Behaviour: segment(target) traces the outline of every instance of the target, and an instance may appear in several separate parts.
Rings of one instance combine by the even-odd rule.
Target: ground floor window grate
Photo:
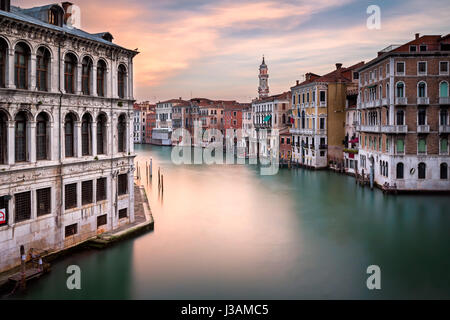
[[[93,181],[91,180],[87,181],[83,181],[82,184],[82,205],[84,205],[89,204],[93,202]]]
[[[97,179],[96,200],[98,201],[105,200],[106,198],[107,189],[106,188],[106,178],[104,177],[102,178]]]
[[[40,216],[48,214],[51,212],[51,188],[43,188],[45,189],[40,189],[36,191],[37,215],[38,216]]]
[[[77,184],[75,183],[71,184],[69,184],[65,185],[65,210],[77,207]]]
[[[98,216],[97,219],[97,228],[99,227],[107,224],[107,216],[105,213],[104,215]]]
[[[26,192],[15,194],[15,223],[23,221],[28,220],[31,218],[31,192],[29,191],[27,192]]]
[[[65,227],[65,236],[66,238],[74,235],[77,234],[77,224],[71,224],[73,225],[69,225]]]
[[[119,212],[119,219],[126,218],[128,216],[127,212],[127,208],[123,208],[125,209],[120,209]]]

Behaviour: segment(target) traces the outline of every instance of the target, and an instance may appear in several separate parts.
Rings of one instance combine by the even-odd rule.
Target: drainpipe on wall
[[[115,174],[114,169],[113,163],[114,151],[114,137],[113,114],[113,103],[114,105],[113,96],[113,69],[114,55],[112,52],[111,56],[110,75],[111,86],[110,87],[110,101],[111,105],[110,114],[110,119],[111,123],[110,127],[111,135],[111,142],[110,140],[111,148],[111,175],[112,183],[114,183]],[[111,230],[115,229],[114,228],[114,219],[117,215],[117,203],[118,199],[117,194],[118,194],[117,190],[113,195],[112,193],[113,189],[111,186],[111,207],[114,206],[114,210],[111,210],[112,215],[111,220]]]

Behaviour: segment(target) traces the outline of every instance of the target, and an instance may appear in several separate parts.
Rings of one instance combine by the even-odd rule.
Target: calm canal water
[[[121,243],[103,251],[86,251],[64,259],[54,264],[51,273],[30,286],[22,297],[36,299],[107,299],[261,299],[342,298],[346,299],[365,298],[450,298],[450,196],[387,196],[378,190],[372,191],[357,186],[352,178],[326,171],[282,170],[275,176],[260,176],[258,167],[247,165],[212,166],[200,165],[175,166],[170,160],[171,148],[137,144],[138,161],[142,164],[152,156],[154,172],[153,184],[147,188],[155,221],[155,231]],[[66,287],[66,268],[73,264],[80,265],[82,273],[82,290],[70,292]],[[366,268],[373,264],[381,266],[381,290],[369,291],[366,286]],[[157,169],[159,165],[164,176],[164,196],[159,195],[157,185]]]

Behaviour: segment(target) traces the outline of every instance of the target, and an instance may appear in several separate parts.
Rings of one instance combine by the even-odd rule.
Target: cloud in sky
[[[82,0],[74,2],[82,9],[82,28],[89,32],[111,31],[115,42],[130,49],[139,48],[140,53],[135,59],[135,99],[155,101],[175,97],[199,96],[247,101],[256,96],[258,66],[264,53],[269,69],[269,85],[272,93],[284,92],[307,72],[324,73],[330,71],[337,61],[348,65],[375,57],[377,51],[393,43],[401,43],[411,40],[414,33],[429,34],[446,34],[450,32],[450,3],[446,0],[427,0],[427,7],[417,0],[381,1],[377,3],[359,0],[273,1],[230,0],[208,1],[196,0],[192,1],[178,0],[149,1],[139,0],[123,1],[113,0]],[[366,25],[366,8],[371,4],[378,4],[381,9],[381,30],[367,30]],[[49,1],[27,1],[12,1],[15,6],[28,7],[49,3]]]

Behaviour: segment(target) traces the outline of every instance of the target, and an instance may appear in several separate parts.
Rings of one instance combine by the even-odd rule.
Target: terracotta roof
[[[281,100],[285,99],[289,100],[292,92],[288,91],[280,94],[272,95],[268,97],[260,99],[255,99],[254,102],[257,103],[268,102],[276,100]]]

